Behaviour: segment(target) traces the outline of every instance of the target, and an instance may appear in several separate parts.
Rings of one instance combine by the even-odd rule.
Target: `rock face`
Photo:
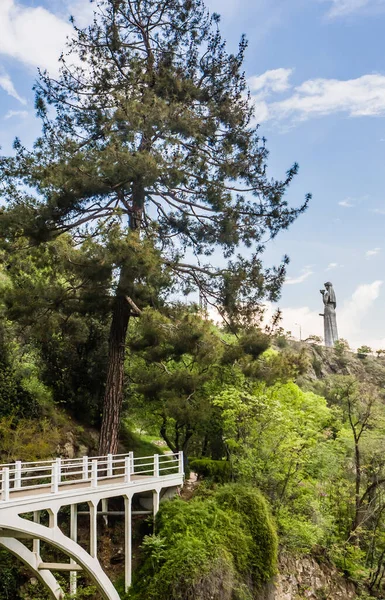
[[[314,559],[310,557],[302,557],[298,559],[285,555],[281,555],[279,563],[279,573],[274,584],[268,585],[258,600],[354,600],[358,597],[356,591],[354,584],[343,577],[332,565],[326,564],[320,564]]]

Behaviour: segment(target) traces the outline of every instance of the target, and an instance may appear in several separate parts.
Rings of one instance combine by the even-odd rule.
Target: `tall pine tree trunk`
[[[126,291],[129,273],[124,265],[121,269],[118,287],[114,303],[109,340],[109,350],[107,376],[103,404],[103,414],[99,445],[99,454],[103,456],[109,453],[117,454],[122,405],[123,401],[124,366],[127,330],[130,316],[130,307],[126,298]],[[139,232],[144,204],[145,193],[142,181],[139,177],[132,185],[132,209],[129,221],[129,230]],[[118,191],[118,195],[124,198],[124,191]],[[146,145],[143,139],[140,149]]]
[[[109,348],[108,367],[104,399],[103,404],[103,416],[99,444],[99,454],[103,456],[109,453],[116,454],[118,449],[118,443],[123,395],[125,350],[126,346],[126,337],[130,314],[130,308],[125,297],[118,288],[117,294],[115,298],[109,340]]]

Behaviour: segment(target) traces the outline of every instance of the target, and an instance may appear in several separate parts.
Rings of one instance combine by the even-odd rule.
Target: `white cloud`
[[[331,18],[342,17],[350,15],[359,12],[363,10],[375,11],[384,7],[384,0],[326,0],[332,5],[327,15]]]
[[[23,119],[28,117],[28,111],[21,111],[9,110],[4,117],[5,120],[7,120],[14,117],[19,117]]]
[[[248,83],[253,96],[255,111],[255,118],[258,123],[261,123],[269,119],[269,107],[266,98],[273,93],[281,93],[287,91],[291,86],[289,79],[294,69],[278,68],[279,69],[269,70],[262,74],[257,76],[253,76],[248,79]]]
[[[344,267],[344,265],[338,263],[332,262],[331,261],[325,270],[328,271]]]
[[[375,301],[379,297],[381,288],[383,281],[377,280],[370,284],[363,284],[359,286],[353,294],[351,299],[344,303],[339,315],[337,313],[337,322],[340,332],[341,337],[347,339],[355,347],[364,343],[368,343],[365,334],[361,330],[361,322],[368,313]]]
[[[249,86],[252,92],[257,92],[266,95],[271,92],[284,92],[290,88],[289,79],[294,69],[281,68],[270,70],[258,76],[253,76],[248,79]]]
[[[287,92],[291,88],[290,81],[292,69],[282,69],[269,70],[263,74],[249,79],[249,83],[254,95],[256,107],[256,117],[261,122],[268,119],[278,121],[286,120],[303,121],[311,117],[318,117],[343,112],[352,117],[365,116],[385,116],[385,75],[379,74],[367,74],[355,79],[345,80],[316,78],[307,80],[293,89],[292,93],[285,99],[269,103],[266,98],[272,94]]]
[[[342,207],[347,208],[354,207],[354,204],[350,202],[350,199],[346,199],[337,203]]]
[[[380,74],[368,74],[352,80],[322,79],[316,79],[308,80],[295,88],[294,92],[289,98],[271,104],[269,108],[271,118],[280,119],[292,118],[298,120],[305,120],[312,116],[319,116],[328,115],[339,112],[345,112],[351,117],[366,116],[380,116],[385,114],[385,76]]]
[[[371,250],[368,250],[365,254],[367,258],[378,255],[381,250],[382,249],[378,247]]]
[[[377,214],[385,215],[385,209],[375,208],[377,209],[372,209],[372,213],[373,212]]]
[[[15,0],[0,0],[0,54],[14,58],[31,67],[47,68],[52,75],[58,72],[58,59],[65,46],[66,37],[72,33],[72,26],[42,7],[27,7],[22,5]]]
[[[301,273],[297,278],[287,277],[284,283],[284,285],[293,285],[303,283],[307,278],[313,274],[313,269],[309,266],[305,266],[301,271]]]
[[[0,67],[0,87],[9,95],[18,100],[21,104],[26,104],[26,100],[20,96],[17,92],[11,79],[9,75]]]
[[[370,0],[331,0],[332,5],[329,11],[328,16],[333,17],[342,16],[353,13],[359,10],[368,5]]]
[[[372,283],[359,285],[350,298],[341,305],[339,304],[338,289],[336,290],[337,294],[337,323],[340,337],[348,340],[353,349],[363,344],[367,344],[374,348],[385,347],[385,340],[369,340],[361,326],[362,322],[369,313],[374,303],[380,295],[380,291],[383,281],[377,280]],[[322,300],[320,296],[320,307],[318,311],[312,310],[307,306],[297,307],[282,307],[282,320],[281,324],[284,329],[292,332],[297,338],[300,324],[302,331],[302,338],[305,339],[311,335],[323,336],[323,320],[319,313],[322,313]],[[271,304],[267,306],[266,318],[269,318],[274,312],[275,308]]]

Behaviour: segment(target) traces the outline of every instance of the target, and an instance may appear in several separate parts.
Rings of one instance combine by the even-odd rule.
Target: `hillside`
[[[318,344],[303,342],[289,341],[288,344],[291,351],[298,353],[303,352],[307,359],[308,363],[306,370],[298,380],[301,385],[320,380],[324,380],[328,377],[336,374],[355,377],[360,381],[365,381],[381,388],[385,387],[385,357],[381,355],[377,356],[372,354],[360,354],[351,351],[343,346],[337,346],[337,349],[326,347]]]

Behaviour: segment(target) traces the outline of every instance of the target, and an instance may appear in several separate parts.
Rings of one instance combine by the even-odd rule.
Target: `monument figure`
[[[325,346],[329,347],[333,347],[335,342],[338,340],[338,334],[336,316],[336,297],[332,283],[326,282],[324,285],[326,290],[319,290],[323,297],[324,309],[324,313],[320,315],[324,320],[324,338]]]

